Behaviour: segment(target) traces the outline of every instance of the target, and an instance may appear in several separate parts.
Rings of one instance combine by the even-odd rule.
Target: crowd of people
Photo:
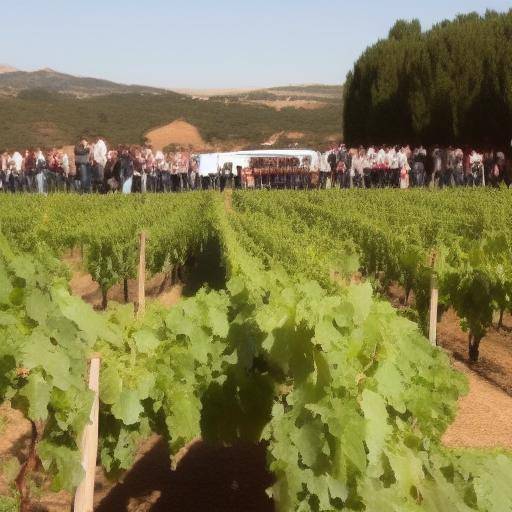
[[[326,157],[330,168],[330,186],[345,188],[357,187],[366,188],[377,188],[386,187],[403,188],[433,186],[439,187],[468,186],[490,186],[497,187],[503,182],[510,185],[509,170],[504,152],[488,149],[480,153],[476,149],[434,146],[428,150],[422,146],[414,148],[408,146],[376,146],[353,148],[348,148],[343,144],[331,148]],[[322,182],[326,182],[328,178],[324,178]]]
[[[0,192],[35,192],[39,193],[58,192],[102,193],[113,192],[176,192],[196,189],[233,187],[306,188],[403,188],[433,186],[437,187],[468,186],[498,186],[503,182],[510,186],[510,169],[503,151],[487,150],[480,153],[473,149],[431,147],[428,151],[423,145],[415,148],[391,146],[348,148],[342,143],[333,147],[319,158],[320,164],[306,166],[292,163],[293,158],[271,158],[272,165],[267,163],[268,158],[251,158],[245,169],[239,166],[227,169],[223,166],[205,176],[200,171],[200,155],[194,155],[187,151],[168,153],[159,150],[155,151],[149,146],[120,146],[110,150],[103,138],[96,138],[93,143],[81,139],[71,154],[55,149],[45,152],[40,149],[6,152],[0,155]],[[279,162],[286,160],[286,165]]]
[[[197,161],[189,152],[183,151],[168,153],[159,150],[154,152],[150,146],[119,146],[115,149],[109,149],[103,138],[97,138],[93,144],[83,139],[74,148],[73,155],[68,155],[65,151],[53,149],[45,153],[40,149],[27,150],[22,154],[17,151],[10,153],[4,152],[0,158],[0,190],[7,192],[35,192],[39,193],[58,192],[102,193],[119,191],[124,193],[139,192],[166,192],[188,190],[202,186],[197,171],[198,166]]]

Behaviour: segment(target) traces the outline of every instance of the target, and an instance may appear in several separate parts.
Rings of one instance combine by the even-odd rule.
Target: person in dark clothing
[[[444,152],[445,158],[444,170],[443,181],[443,185],[446,187],[451,187],[454,183],[455,159],[455,151],[453,147],[449,146],[447,150]]]
[[[80,181],[80,189],[82,193],[91,193],[91,182],[90,167],[89,163],[90,159],[90,149],[87,140],[83,139],[80,143],[75,146],[74,152],[75,158],[76,174]]]
[[[412,187],[424,187],[425,183],[426,168],[427,152],[422,146],[416,149],[413,154],[412,177]]]
[[[492,150],[486,150],[483,155],[483,163],[485,184],[489,186],[494,186],[495,181],[494,176],[495,167],[497,160]]]
[[[224,191],[226,183],[226,175],[225,170],[224,168],[220,170],[219,175],[219,188],[221,193]]]
[[[332,149],[329,154],[327,158],[327,161],[330,167],[331,171],[331,173],[335,173],[336,171],[337,160],[336,151],[333,149]]]

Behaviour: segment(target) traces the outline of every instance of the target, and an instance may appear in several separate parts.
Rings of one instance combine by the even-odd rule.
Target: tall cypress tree
[[[378,42],[363,53],[348,76],[344,91],[345,97],[343,119],[346,140],[351,143],[400,143],[454,144],[503,147],[508,146],[512,135],[512,8],[507,14],[488,11],[484,16],[474,13],[458,16],[452,21],[443,21],[424,33],[418,20],[409,21],[399,20],[391,29],[387,39]]]

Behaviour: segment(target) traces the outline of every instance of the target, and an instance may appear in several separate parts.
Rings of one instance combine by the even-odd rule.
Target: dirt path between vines
[[[499,330],[493,325],[488,331],[480,345],[480,354],[479,361],[470,365],[471,370],[512,396],[512,316],[504,315],[504,328]],[[455,359],[464,362],[468,360],[467,334],[461,330],[459,318],[452,309],[444,314],[438,325],[438,343],[453,354]]]
[[[468,395],[460,399],[458,404],[459,410],[455,421],[448,429],[443,438],[443,442],[446,446],[455,447],[490,448],[507,448],[512,450],[512,397],[503,391],[479,376],[461,362],[455,362],[454,365],[456,369],[466,374],[469,381],[470,390]]]
[[[479,362],[468,364],[467,334],[462,331],[459,319],[453,310],[449,310],[443,317],[438,326],[438,344],[453,354],[455,368],[466,374],[469,380],[470,390],[469,394],[459,400],[459,411],[455,422],[450,426],[443,439],[446,446],[459,447],[489,448],[500,447],[512,449],[512,336],[508,330],[512,320],[510,316],[505,317],[505,330],[497,330],[492,326],[481,344],[481,350]]]
[[[438,344],[452,355],[454,367],[468,376],[469,394],[459,400],[459,410],[455,421],[444,435],[443,441],[447,446],[475,448],[512,448],[512,315],[504,315],[504,329],[499,331],[494,327],[490,328],[481,344],[479,362],[472,364],[468,364],[467,334],[462,331],[459,318],[453,310],[449,310],[443,316],[438,324]],[[393,306],[401,309],[400,300],[403,296],[403,291],[398,285],[392,285],[389,290],[388,297]]]
[[[155,435],[145,446],[137,461],[120,483],[104,492],[98,485],[95,497],[95,512],[102,512],[240,512],[272,512],[274,508],[272,500],[267,496],[265,489],[273,483],[272,476],[266,471],[265,449],[264,445],[240,444],[232,447],[208,446],[200,442],[193,443],[187,450],[175,471],[171,471],[169,451],[166,442]]]

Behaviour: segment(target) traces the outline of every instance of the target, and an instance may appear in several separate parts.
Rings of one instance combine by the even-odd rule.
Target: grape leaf
[[[51,386],[46,382],[40,374],[36,373],[32,373],[28,376],[26,385],[20,390],[19,394],[27,400],[28,404],[27,416],[33,421],[47,420],[48,414],[48,406],[50,399]]]
[[[120,394],[118,399],[112,407],[112,412],[115,417],[123,422],[127,426],[132,425],[138,422],[141,414],[143,412],[143,408],[138,397],[138,394],[136,390],[123,389]]]

